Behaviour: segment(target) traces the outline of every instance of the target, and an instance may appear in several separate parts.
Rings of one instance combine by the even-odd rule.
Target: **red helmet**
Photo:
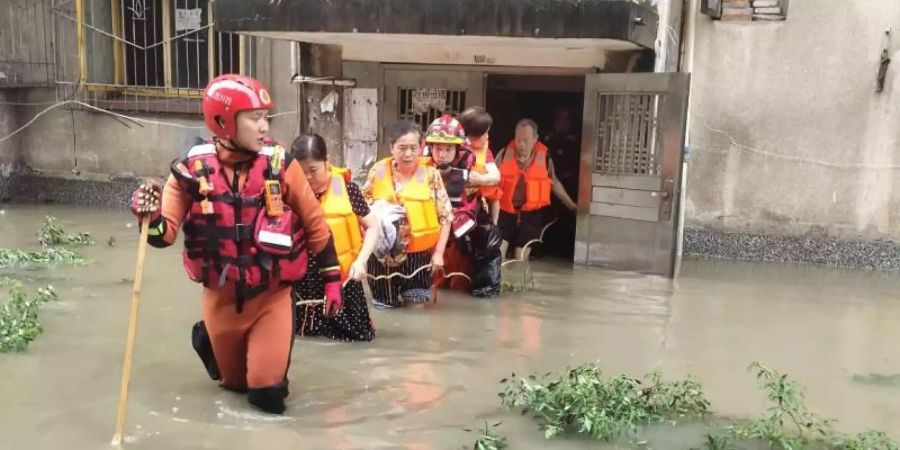
[[[259,81],[247,76],[236,74],[225,74],[212,79],[205,89],[202,104],[202,111],[206,125],[216,136],[222,139],[233,139],[236,134],[236,116],[238,112],[247,110],[260,109],[271,110],[274,106],[268,91]]]
[[[466,137],[463,128],[458,120],[449,115],[443,115],[433,121],[426,132],[425,139],[426,143],[438,143],[458,145],[465,143]]]

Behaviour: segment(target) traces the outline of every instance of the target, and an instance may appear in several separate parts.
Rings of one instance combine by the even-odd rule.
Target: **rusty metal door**
[[[382,131],[386,130],[395,120],[405,119],[417,122],[424,131],[432,121],[443,114],[457,115],[470,105],[483,105],[484,87],[483,74],[477,71],[455,70],[446,70],[440,67],[433,68],[397,69],[389,68],[384,71],[383,114]],[[378,156],[386,156],[389,150],[384,142],[384,131]]]
[[[680,181],[690,80],[689,73],[644,73],[640,74],[591,74],[586,77],[578,213],[574,262],[614,269],[656,274],[672,277],[675,271]]]

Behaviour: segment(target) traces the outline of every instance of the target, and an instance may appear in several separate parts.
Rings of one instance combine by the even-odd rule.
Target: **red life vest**
[[[184,222],[185,246],[183,257],[184,267],[190,279],[212,288],[225,286],[226,282],[233,283],[240,311],[243,300],[251,298],[265,291],[273,284],[287,285],[302,278],[306,273],[308,257],[300,218],[285,204],[283,214],[275,217],[268,217],[263,190],[266,180],[278,181],[278,187],[283,193],[285,150],[278,145],[266,145],[255,159],[234,167],[234,179],[230,186],[218,157],[215,143],[192,146],[186,158],[174,166],[172,171],[195,199]],[[200,194],[196,182],[201,176],[206,177],[212,190],[205,196]],[[240,172],[248,173],[241,193],[236,193]],[[212,214],[205,214],[202,206],[204,198],[212,205]],[[196,161],[200,161],[204,168],[197,170]]]

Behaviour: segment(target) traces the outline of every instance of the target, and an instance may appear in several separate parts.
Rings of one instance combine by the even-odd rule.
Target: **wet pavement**
[[[579,439],[545,441],[533,421],[499,408],[499,380],[507,375],[554,371],[598,359],[609,373],[641,374],[659,368],[670,377],[693,375],[702,382],[716,414],[743,417],[759,413],[766,403],[747,367],[755,359],[788,373],[807,386],[808,403],[815,412],[837,419],[842,431],[882,430],[900,440],[900,385],[879,381],[900,375],[900,277],[893,273],[853,271],[806,266],[692,260],[685,263],[677,281],[546,262],[534,264],[535,289],[489,302],[443,292],[436,306],[372,312],[378,335],[374,342],[347,344],[318,339],[297,339],[292,359],[290,408],[285,416],[269,416],[252,410],[241,395],[223,391],[209,380],[190,346],[189,328],[200,316],[199,288],[184,277],[178,248],[148,251],[126,432],[127,448],[402,449],[460,449],[476,437],[461,430],[503,420],[500,432],[508,437],[511,449],[597,449],[597,444]],[[79,250],[94,263],[88,267],[16,272],[31,287],[52,284],[62,300],[44,307],[40,317],[46,331],[22,354],[0,354],[0,449],[92,449],[108,447],[114,428],[138,234],[128,213],[67,208],[0,205],[0,248],[36,246],[35,232],[46,214],[56,215],[68,232],[90,231],[99,244]],[[680,433],[654,430],[655,448],[687,448],[701,443]],[[111,236],[119,245],[106,245]]]

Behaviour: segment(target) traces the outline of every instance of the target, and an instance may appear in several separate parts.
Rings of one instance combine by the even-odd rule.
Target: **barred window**
[[[122,110],[200,114],[199,100],[203,89],[212,78],[223,73],[244,73],[253,76],[254,38],[216,31],[213,22],[214,1],[207,0],[82,0],[84,44],[80,46],[76,38],[77,18],[72,1],[53,0],[56,16],[75,22],[59,29],[64,40],[62,48],[76,50],[76,65],[82,58],[86,60],[85,69],[69,71],[76,74],[73,79],[62,82],[63,96],[76,98],[99,107]]]

